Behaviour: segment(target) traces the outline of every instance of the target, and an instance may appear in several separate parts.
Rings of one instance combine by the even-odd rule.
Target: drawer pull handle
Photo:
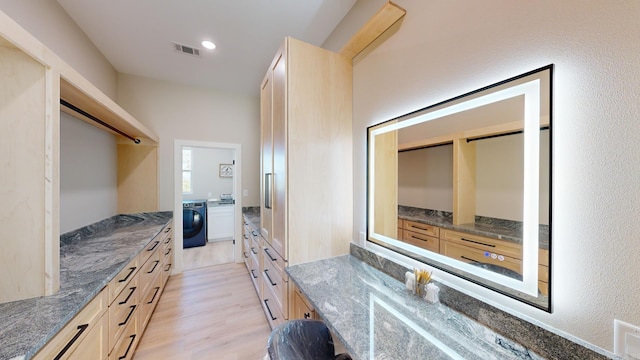
[[[128,321],[131,317],[137,306],[136,305],[132,305],[131,307],[130,305],[130,311],[128,315],[124,321],[118,324],[119,326],[123,326],[126,325]]]
[[[247,252],[243,252],[245,258],[248,258]]]
[[[481,263],[476,260],[469,258],[465,256],[461,256],[462,259],[473,262],[474,263],[479,263],[477,264]]]
[[[119,360],[123,360],[127,358],[129,352],[135,340],[136,336],[136,334],[134,334],[130,336],[131,341],[130,342],[124,355],[120,357],[119,356]]]
[[[155,250],[155,249],[159,244],[161,242],[157,241],[154,241],[154,243],[153,247],[147,250],[147,251],[151,251]]]
[[[170,270],[171,269],[171,265],[173,264],[169,263],[165,266],[165,267],[164,271],[166,272]]]
[[[259,254],[258,253],[253,246],[252,248],[251,246],[251,252],[255,255]]]
[[[256,279],[259,277],[255,275],[254,270],[253,268],[251,271],[251,273],[254,279]]]
[[[266,248],[264,250],[265,252],[269,257],[272,262],[274,262],[278,260],[272,256],[269,252],[268,250],[270,249]]]
[[[278,284],[274,282],[273,281],[268,274],[268,269],[265,269],[264,272],[265,274],[272,286],[276,286]]]
[[[248,240],[248,236],[245,234],[243,234],[244,239],[247,240]]]
[[[170,254],[172,249],[170,248],[168,248],[166,252],[164,254],[165,256],[169,254]]]
[[[271,311],[267,302],[268,302],[268,299],[263,300],[264,303],[272,320],[273,321],[277,320],[277,318],[273,316]]]
[[[410,227],[420,230],[426,231],[430,231],[432,229],[420,227],[419,226],[411,225]]]
[[[167,227],[164,232],[167,233],[171,231],[171,227]]]
[[[169,244],[167,243],[171,242],[172,238],[171,237],[167,237],[167,241],[166,239],[165,244]]]
[[[128,269],[131,271],[122,279],[118,281],[120,282],[126,282],[129,278],[134,272],[137,268],[138,267],[132,267]]]
[[[489,244],[472,240],[468,239],[462,237],[461,240],[477,244],[490,247],[495,247],[497,246],[493,244]]]
[[[306,312],[308,313],[304,313],[304,319],[309,319],[310,317],[310,313]]]
[[[419,237],[417,237],[413,235],[411,235],[411,238],[418,240],[424,241],[426,242],[430,241],[428,239],[424,239]]]
[[[146,272],[149,274],[150,274],[154,272],[156,268],[159,263],[159,261],[157,260],[153,262],[155,263],[153,267],[150,271]]]
[[[131,286],[130,291],[129,295],[126,298],[126,299],[120,302],[119,301],[119,305],[122,305],[127,303],[135,291],[136,289],[136,287],[132,287]]]
[[[83,333],[89,326],[89,324],[84,324],[77,327],[78,331],[74,336],[65,346],[56,356],[53,360],[58,360],[62,358],[62,357],[71,347],[79,338]]]
[[[156,287],[155,290],[155,292],[152,298],[147,304],[152,304],[154,301],[160,289],[160,287]]]
[[[251,233],[253,236],[257,237],[258,235],[256,231],[254,230],[252,230]]]

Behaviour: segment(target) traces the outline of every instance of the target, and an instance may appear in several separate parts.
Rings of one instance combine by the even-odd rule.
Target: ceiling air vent
[[[200,56],[200,50],[196,48],[185,45],[184,45],[177,43],[172,43],[175,51],[189,55],[196,56]]]

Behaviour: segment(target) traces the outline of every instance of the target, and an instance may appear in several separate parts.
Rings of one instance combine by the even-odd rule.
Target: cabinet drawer
[[[442,233],[441,240],[446,240],[457,243],[462,245],[481,250],[499,254],[517,259],[522,259],[522,248],[520,244],[510,242],[461,232],[446,229],[442,229]]]
[[[278,305],[282,309],[288,309],[288,288],[287,283],[282,278],[281,274],[273,267],[271,262],[265,259],[264,269],[262,273],[263,275],[263,287],[267,288],[271,288],[272,292],[274,296],[274,300]],[[286,310],[281,312],[286,313]]]
[[[173,230],[171,226],[173,224],[169,224],[163,231],[164,237],[162,241],[161,242],[164,249],[169,248],[167,247],[172,247],[174,238],[174,234]]]
[[[110,304],[119,296],[121,292],[128,284],[130,280],[134,278],[138,271],[139,267],[139,258],[137,255],[134,259],[111,280],[108,286],[108,303]]]
[[[243,239],[243,249],[242,253],[243,259],[248,270],[250,271],[251,267],[250,248],[248,239]]]
[[[252,281],[257,292],[258,296],[261,296],[262,288],[261,284],[262,284],[260,273],[260,268],[258,260],[256,256],[250,255],[251,265],[249,271],[251,278]]]
[[[113,349],[117,341],[131,322],[134,320],[138,307],[140,290],[138,289],[139,281],[137,274],[129,283],[128,285],[109,307],[109,350]]]
[[[272,268],[279,273],[282,278],[286,281],[288,281],[288,276],[284,270],[287,264],[285,260],[280,255],[267,241],[263,241],[263,257],[265,264],[269,263]]]
[[[152,256],[148,258],[147,262],[142,265],[139,272],[139,287],[141,288],[141,292],[142,296],[148,292],[155,279],[162,271],[161,259],[160,256],[162,255],[157,248],[152,255]]]
[[[160,247],[162,242],[164,238],[158,238],[161,236],[159,235],[151,241],[139,255],[139,264],[142,266],[154,253]]]
[[[522,264],[521,260],[506,256],[494,253],[490,253],[486,251],[451,242],[445,240],[441,240],[441,248],[442,254],[461,261],[469,263],[475,262],[495,265],[512,270],[522,275]],[[491,256],[492,254],[496,254],[496,256]]]
[[[140,313],[138,318],[139,324],[140,334],[144,328],[145,329],[158,302],[160,297],[162,288],[161,285],[161,278],[157,277],[150,286],[149,291],[145,294],[143,296],[140,303]]]
[[[108,354],[108,316],[102,316],[96,325],[90,330],[85,339],[81,342],[70,358],[80,360],[97,359],[102,360],[107,358]]]
[[[162,267],[161,276],[162,286],[164,287],[169,277],[170,277],[173,266],[173,250],[171,247],[171,250],[169,254],[164,255],[164,259],[162,262]]]
[[[436,237],[426,235],[407,230],[403,230],[403,234],[401,238],[404,242],[438,253],[440,252],[440,239]]]
[[[132,359],[136,346],[139,340],[139,333],[138,316],[134,316],[132,321],[129,323],[121,337],[117,340],[113,349],[109,355],[109,360],[128,360]]]
[[[403,229],[407,230],[425,235],[435,237],[440,237],[440,228],[436,226],[421,223],[407,220],[402,221],[404,224]]]
[[[83,342],[94,327],[99,325],[101,319],[107,310],[107,302],[108,298],[106,289],[104,289],[90,302],[48,343],[35,355],[34,359],[38,360],[63,359],[77,358],[71,355]]]
[[[286,320],[282,313],[282,309],[278,306],[274,300],[274,294],[268,286],[264,292],[265,295],[262,299],[262,305],[265,311],[265,314],[270,325],[272,329],[278,325],[285,322]]]

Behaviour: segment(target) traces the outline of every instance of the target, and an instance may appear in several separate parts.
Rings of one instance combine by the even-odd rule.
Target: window
[[[189,194],[193,192],[192,181],[192,148],[182,148],[182,189],[183,193]]]

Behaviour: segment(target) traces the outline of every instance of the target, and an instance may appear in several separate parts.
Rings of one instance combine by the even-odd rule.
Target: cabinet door
[[[272,189],[273,165],[272,124],[272,79],[273,77],[271,69],[267,73],[261,88],[261,170],[261,184],[260,188],[261,194],[261,215],[260,217],[261,227],[260,231],[265,238],[269,238],[271,233],[272,221]]]
[[[287,261],[288,257],[286,245],[287,206],[286,201],[287,179],[287,115],[286,100],[287,88],[286,65],[286,54],[283,48],[277,56],[273,70],[273,106],[272,113],[273,161],[273,218],[272,232],[271,236],[267,239],[277,252]]]

